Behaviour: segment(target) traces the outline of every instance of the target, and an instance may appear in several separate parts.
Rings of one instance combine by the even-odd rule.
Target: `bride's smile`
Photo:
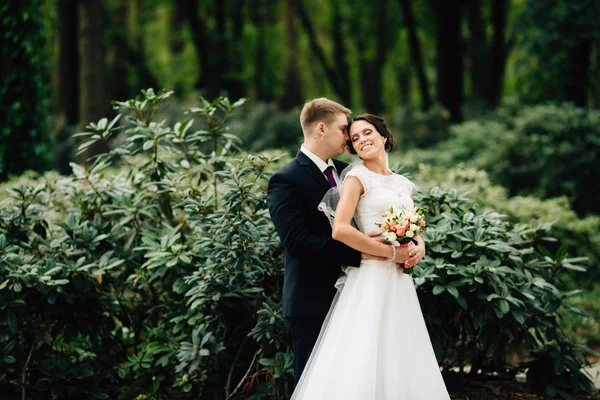
[[[349,137],[352,149],[365,163],[371,169],[378,173],[385,175],[389,174],[385,155],[386,151],[387,131],[387,127],[385,128],[386,135],[382,135],[375,125],[365,120],[360,119],[352,122],[349,129]]]

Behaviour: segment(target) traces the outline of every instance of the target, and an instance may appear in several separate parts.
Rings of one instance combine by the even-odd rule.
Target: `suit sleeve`
[[[269,182],[267,196],[270,214],[285,249],[291,256],[310,261],[354,266],[359,267],[361,259],[361,253],[355,250],[329,236],[322,236],[311,233],[307,224],[307,213],[302,202],[298,187],[284,174],[278,173],[273,175]]]

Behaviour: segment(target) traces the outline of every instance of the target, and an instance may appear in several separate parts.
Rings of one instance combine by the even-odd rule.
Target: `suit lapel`
[[[296,158],[310,176],[312,176],[318,186],[323,192],[327,191],[330,187],[328,182],[323,174],[311,159],[302,152],[298,151]]]

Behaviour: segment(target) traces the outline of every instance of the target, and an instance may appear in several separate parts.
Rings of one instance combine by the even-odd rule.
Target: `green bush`
[[[600,216],[579,217],[572,209],[567,198],[563,196],[550,199],[542,199],[531,196],[518,196],[510,197],[507,189],[492,182],[485,171],[472,168],[459,164],[454,167],[444,168],[435,166],[430,163],[420,163],[416,168],[408,162],[404,169],[410,172],[421,187],[428,190],[436,186],[448,190],[453,189],[468,193],[469,197],[487,209],[497,211],[505,214],[509,222],[535,225],[552,223],[552,227],[549,233],[559,241],[550,242],[545,245],[554,252],[562,245],[566,245],[573,256],[587,258],[588,272],[584,274],[570,273],[571,279],[577,287],[581,286],[590,288],[600,280]],[[409,152],[409,157],[415,156]]]
[[[286,399],[291,393],[292,355],[287,347],[280,298],[283,273],[282,249],[266,208],[266,181],[279,162],[268,155],[243,154],[237,150],[238,139],[224,128],[230,114],[243,103],[220,98],[191,109],[186,119],[171,126],[154,120],[159,106],[171,93],[146,91],[137,99],[115,104],[123,113],[112,121],[102,120],[88,126],[81,152],[98,140],[107,141],[111,151],[98,157],[88,169],[73,164],[73,175],[62,177],[47,173],[33,185],[11,182],[9,194],[0,206],[0,375],[6,395],[16,397],[25,389],[28,398],[175,398]],[[511,224],[495,212],[484,212],[456,192],[434,189],[417,193],[416,200],[430,209],[429,255],[416,272],[422,304],[441,363],[446,367],[471,363],[475,372],[505,371],[502,355],[509,343],[523,343],[531,353],[531,362],[551,360],[555,368],[539,388],[557,396],[592,388],[579,369],[586,364],[581,351],[557,326],[558,311],[577,312],[566,299],[576,293],[561,293],[563,269],[579,265],[561,250],[551,257],[536,247],[549,225],[538,227]],[[199,115],[207,129],[195,129]],[[120,145],[110,139],[122,130]]]
[[[415,196],[415,202],[430,209],[429,228],[423,235],[428,247],[427,255],[415,272],[415,280],[433,344],[445,368],[457,366],[461,372],[465,365],[470,365],[470,375],[493,372],[513,376],[523,367],[529,367],[527,377],[534,388],[545,392],[547,396],[569,398],[570,394],[582,389],[593,390],[594,386],[580,369],[585,363],[586,350],[560,328],[557,312],[561,307],[576,313],[582,313],[567,300],[582,291],[561,292],[562,274],[569,270],[582,270],[581,259],[567,257],[566,247],[562,247],[553,255],[542,247],[550,224],[531,226],[524,224],[512,224],[495,211],[486,211],[454,190],[449,191],[434,187]],[[505,358],[511,346],[523,346],[530,357],[518,366],[508,365]],[[554,365],[550,370],[536,368],[540,365]]]
[[[231,132],[239,136],[248,151],[262,151],[268,149],[279,148],[284,149],[293,155],[299,149],[303,135],[300,123],[300,109],[296,108],[291,110],[281,110],[275,103],[259,103],[250,105],[245,113],[237,115],[231,122]]]
[[[514,130],[519,138],[509,150],[511,168],[503,173],[496,173],[495,178],[502,184],[510,188],[512,193],[532,194],[547,198],[566,195],[571,199],[574,209],[580,213],[600,213],[600,187],[594,183],[600,179],[599,159],[600,153],[600,112],[579,108],[567,104],[559,105],[535,106],[524,110],[514,119]]]
[[[449,135],[450,121],[450,115],[448,111],[439,105],[436,104],[427,111],[416,110],[406,107],[401,107],[396,110],[390,120],[397,129],[392,129],[395,138],[402,144],[402,148],[428,148],[447,139]]]
[[[104,120],[90,125],[82,151],[96,140],[107,140],[119,130],[127,131],[124,142],[96,160],[88,170],[73,164],[73,175],[64,178],[48,173],[32,186],[19,185],[30,178],[7,184],[9,191],[0,211],[0,263],[0,336],[3,344],[0,373],[13,396],[20,392],[22,378],[29,398],[161,398],[188,393],[189,398],[222,398],[224,394],[240,394],[249,380],[252,389],[271,399],[275,393],[285,393],[291,369],[291,355],[282,344],[282,315],[277,306],[283,263],[276,233],[267,215],[265,189],[271,157],[239,154],[231,157],[237,138],[224,130],[224,119],[241,104],[220,99],[191,110],[190,117],[198,115],[207,120],[208,130],[194,130],[191,117],[171,128],[153,121],[158,105],[171,93],[149,91],[138,99],[116,105],[131,116],[123,126]],[[205,154],[198,149],[207,147],[215,150]]]

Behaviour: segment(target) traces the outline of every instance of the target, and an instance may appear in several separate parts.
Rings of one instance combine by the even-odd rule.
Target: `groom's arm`
[[[271,177],[268,187],[267,197],[270,214],[285,249],[291,256],[311,261],[324,262],[343,265],[360,266],[361,253],[328,236],[322,236],[311,233],[306,222],[308,215],[304,207],[299,190],[296,185],[292,183],[291,179],[280,172]]]

